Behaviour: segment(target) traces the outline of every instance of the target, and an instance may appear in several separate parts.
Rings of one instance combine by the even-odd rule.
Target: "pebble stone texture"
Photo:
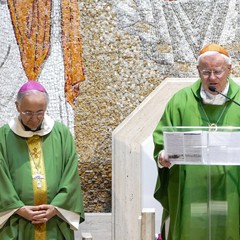
[[[166,77],[197,77],[196,60],[200,48],[205,44],[211,42],[219,43],[227,48],[232,57],[233,67],[232,75],[240,77],[239,51],[240,47],[240,2],[236,0],[180,0],[176,1],[152,0],[79,0],[81,15],[81,28],[83,40],[83,58],[86,80],[80,84],[80,95],[75,103],[74,114],[74,131],[79,159],[79,171],[81,178],[86,212],[111,212],[111,193],[112,161],[112,132]],[[2,85],[1,73],[3,69],[2,63],[5,55],[2,50],[0,54],[0,80]],[[6,4],[6,0],[0,0],[0,7]],[[0,98],[5,97],[1,90]],[[58,72],[56,66],[54,72]],[[72,113],[69,109],[66,113]],[[151,117],[151,111],[149,111],[149,117]],[[5,36],[9,37],[7,31]]]
[[[239,65],[240,29],[240,2],[232,0],[204,0],[165,1],[155,0],[129,0],[101,1],[80,1],[83,39],[83,48],[85,71],[87,79],[81,86],[82,93],[78,99],[75,115],[75,131],[80,158],[79,167],[82,177],[82,183],[87,211],[111,212],[111,150],[112,132],[160,83],[165,77],[197,77],[195,65],[199,50],[205,44],[211,42],[219,43],[227,48],[232,56],[234,76],[239,77],[240,73]]]

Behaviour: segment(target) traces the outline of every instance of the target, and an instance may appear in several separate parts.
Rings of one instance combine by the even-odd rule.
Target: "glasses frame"
[[[218,77],[219,77],[224,73],[225,73],[228,68],[224,68],[226,69],[216,70],[210,70],[206,69],[200,70],[199,68],[200,73],[205,77],[210,77],[211,75],[212,74],[213,74]]]
[[[44,116],[45,112],[44,110],[40,110],[42,111],[35,112],[25,111],[21,111],[21,114],[25,116],[31,118],[29,117],[37,116],[39,118]]]

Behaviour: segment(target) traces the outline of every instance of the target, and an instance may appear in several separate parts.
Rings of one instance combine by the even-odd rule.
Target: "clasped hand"
[[[47,222],[50,219],[56,215],[57,215],[57,211],[58,212],[55,207],[51,205],[43,204],[44,205],[34,206],[24,206],[17,210],[16,213],[22,217],[32,222],[32,224],[38,224]]]

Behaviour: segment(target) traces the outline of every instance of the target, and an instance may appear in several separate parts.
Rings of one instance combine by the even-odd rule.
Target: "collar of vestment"
[[[239,86],[233,79],[229,77],[228,79],[229,85],[228,91],[226,95],[230,98],[232,98],[233,99],[240,90]],[[201,79],[198,79],[197,81],[190,86],[190,88],[194,95],[200,100],[202,99],[200,92],[201,88]],[[226,102],[231,101],[228,99],[226,99]]]
[[[46,135],[51,132],[52,129],[54,125],[54,120],[49,116],[45,114],[41,127],[41,129],[37,131],[26,131],[24,127],[18,117],[16,117],[9,122],[9,126],[13,132],[19,136],[26,138],[33,137],[31,136],[37,135],[42,136]]]
[[[201,95],[203,102],[203,103],[207,104],[218,105],[222,105],[226,102],[227,98],[224,96],[220,94],[216,94],[216,95],[209,93],[211,92],[205,91],[202,84],[201,86],[200,95]],[[227,95],[229,87],[229,83],[228,81],[225,88],[222,92],[222,94]]]

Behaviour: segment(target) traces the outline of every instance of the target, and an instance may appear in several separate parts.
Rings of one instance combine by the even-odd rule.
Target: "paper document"
[[[240,165],[240,132],[236,132],[198,131],[189,131],[185,132],[164,132],[164,148],[168,157],[170,162],[176,164],[200,164],[223,165]]]

